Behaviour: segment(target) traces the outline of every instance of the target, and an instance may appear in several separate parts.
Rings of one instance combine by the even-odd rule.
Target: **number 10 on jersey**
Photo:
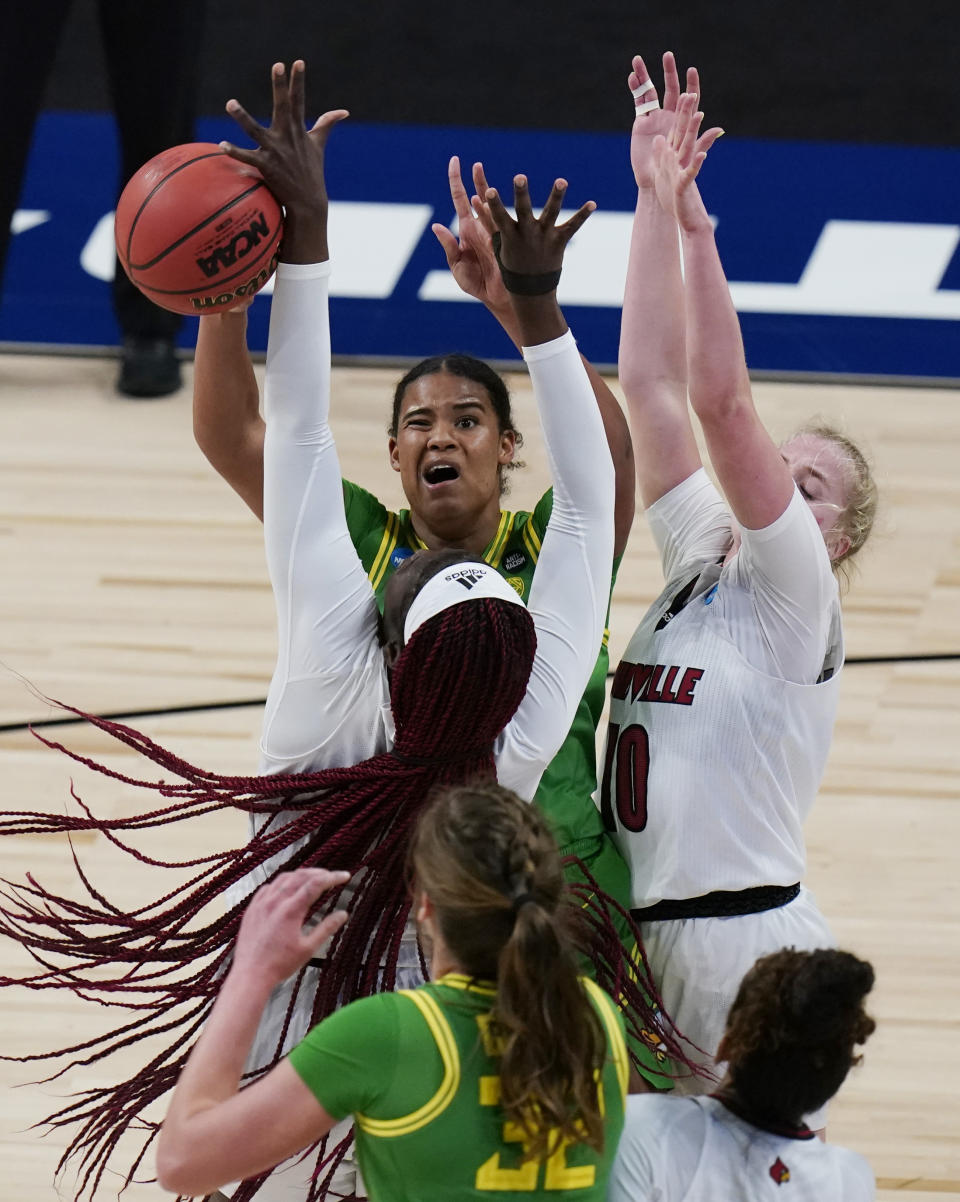
[[[618,824],[630,832],[641,832],[647,824],[647,792],[650,757],[648,732],[641,724],[631,724],[621,730],[619,723],[610,722],[608,728],[605,759],[600,792],[600,810],[606,829],[612,832],[616,830]],[[616,802],[615,810],[611,792],[615,788]]]

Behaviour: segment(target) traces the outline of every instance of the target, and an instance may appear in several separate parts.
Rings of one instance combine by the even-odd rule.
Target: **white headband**
[[[492,598],[520,605],[524,604],[517,593],[500,573],[485,563],[469,561],[453,565],[438,572],[426,582],[414,599],[407,612],[404,625],[404,643],[408,642],[416,630],[426,621],[446,609],[463,602],[485,598]]]

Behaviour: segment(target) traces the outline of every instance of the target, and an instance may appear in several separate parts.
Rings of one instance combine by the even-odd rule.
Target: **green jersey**
[[[291,1064],[329,1115],[337,1119],[354,1115],[358,1161],[371,1199],[381,1202],[466,1202],[490,1193],[500,1202],[569,1197],[580,1202],[602,1202],[622,1126],[628,1071],[622,1021],[610,998],[585,977],[581,979],[606,1033],[608,1054],[597,1084],[606,1133],[602,1153],[582,1143],[559,1142],[547,1159],[522,1162],[522,1132],[505,1119],[499,1104],[498,1044],[488,1022],[496,986],[452,973],[418,989],[377,995],[350,1004],[317,1025],[290,1054]]]
[[[544,774],[535,799],[546,816],[563,853],[588,858],[606,838],[602,820],[591,798],[597,784],[595,734],[605,702],[609,630],[605,630],[597,662],[564,743]],[[351,537],[382,608],[384,587],[392,572],[415,552],[426,547],[413,528],[409,509],[391,513],[376,497],[353,483],[344,481],[345,512]],[[533,512],[501,512],[498,530],[480,558],[499,571],[525,601],[529,594],[543,538],[552,509],[552,489],[542,497]],[[619,897],[619,881],[608,890]]]

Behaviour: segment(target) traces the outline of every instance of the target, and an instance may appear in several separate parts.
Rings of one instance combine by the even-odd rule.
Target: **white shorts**
[[[682,1035],[699,1049],[687,1048],[690,1058],[712,1069],[720,1080],[725,1066],[715,1061],[715,1053],[725,1029],[727,1015],[745,974],[759,957],[789,947],[803,950],[837,946],[835,940],[810,891],[803,886],[794,901],[775,909],[748,915],[645,922],[641,926],[646,954],[666,1012]],[[711,1093],[717,1082],[700,1076],[678,1078],[675,1092],[685,1094]],[[815,1130],[825,1124],[824,1111],[806,1118]]]

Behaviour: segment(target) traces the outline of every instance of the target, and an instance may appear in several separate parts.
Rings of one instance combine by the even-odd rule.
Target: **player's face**
[[[849,482],[848,468],[842,448],[835,442],[816,434],[802,433],[792,437],[780,447],[781,454],[799,490],[809,506],[824,537],[831,559],[837,559],[849,546],[849,538],[838,526],[848,500]]]
[[[403,488],[413,513],[420,516],[429,528],[451,542],[470,535],[471,529],[487,508],[499,511],[500,469],[514,458],[515,436],[512,431],[502,432],[487,389],[474,381],[442,371],[421,377],[408,386],[401,402],[396,435],[389,442],[390,465],[400,473]]]

